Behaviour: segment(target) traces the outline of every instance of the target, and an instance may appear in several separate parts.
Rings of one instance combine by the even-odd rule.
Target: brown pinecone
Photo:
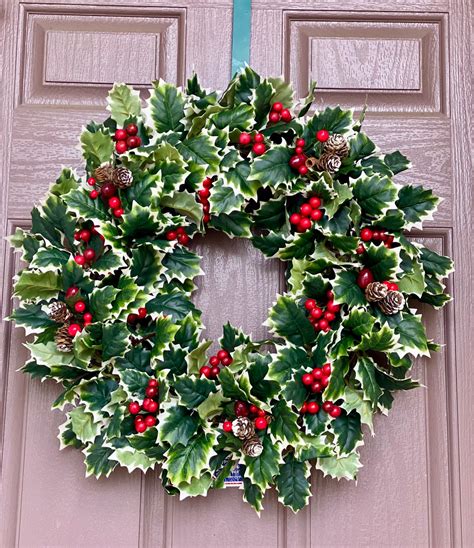
[[[112,181],[114,177],[114,173],[115,169],[111,164],[106,164],[99,167],[94,170],[93,176],[98,182],[103,183],[107,182]]]
[[[319,158],[315,166],[319,170],[326,171],[330,173],[334,173],[334,172],[338,171],[341,166],[341,161],[340,156],[327,153],[323,153]]]
[[[324,144],[323,152],[327,154],[339,156],[341,158],[347,157],[349,154],[349,145],[347,141],[343,135],[339,134],[332,134]]]
[[[65,324],[60,327],[57,331],[55,335],[55,342],[57,347],[59,351],[64,352],[71,352],[73,348],[73,338],[68,332],[69,324]]]
[[[239,417],[232,422],[232,430],[234,435],[243,440],[247,439],[255,435],[255,431],[254,424],[249,418],[245,417]]]
[[[258,457],[263,451],[263,446],[260,439],[257,435],[255,435],[243,441],[242,450],[245,455],[252,457]]]
[[[388,290],[387,286],[380,282],[373,282],[368,284],[365,290],[365,294],[366,298],[369,302],[375,302],[383,300],[387,296]]]
[[[119,188],[126,188],[131,186],[133,181],[133,177],[132,172],[127,168],[122,166],[115,169],[113,175],[113,181],[115,185]]]
[[[54,301],[49,304],[49,310],[48,314],[53,321],[60,323],[66,323],[72,316],[72,315],[67,306],[64,302],[60,301]]]
[[[380,308],[384,314],[391,315],[395,314],[402,310],[405,304],[405,299],[402,293],[398,291],[389,290],[385,298],[378,303]]]

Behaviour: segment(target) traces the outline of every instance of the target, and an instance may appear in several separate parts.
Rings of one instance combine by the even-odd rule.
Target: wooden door
[[[376,421],[376,435],[362,448],[363,467],[357,484],[329,481],[314,473],[311,506],[295,516],[277,506],[275,493],[268,493],[260,520],[241,500],[241,493],[234,489],[211,493],[207,499],[179,501],[164,495],[158,476],[115,472],[108,480],[85,479],[81,453],[70,449],[59,453],[56,433],[63,416],[49,407],[59,389],[53,385],[43,386],[15,372],[26,359],[21,331],[3,324],[1,373],[2,483],[0,545],[29,547],[122,546],[210,547],[397,546],[474,546],[473,433],[470,406],[473,383],[467,363],[474,350],[469,326],[471,298],[470,294],[472,175],[470,155],[472,23],[469,0],[349,0],[345,2],[304,0],[253,0],[252,65],[266,76],[283,73],[303,96],[312,77],[319,81],[319,104],[340,103],[360,109],[366,98],[369,106],[365,129],[384,150],[400,149],[413,160],[414,170],[400,182],[417,181],[435,189],[444,199],[437,217],[415,236],[442,253],[455,255],[457,270],[448,287],[457,300],[440,313],[426,312],[428,334],[447,346],[429,362],[418,360],[418,372],[427,389],[400,395],[390,416]],[[2,176],[2,237],[28,225],[31,206],[41,198],[62,165],[80,165],[79,153],[75,148],[82,123],[103,117],[106,91],[115,79],[143,87],[158,76],[180,83],[194,68],[208,87],[224,88],[230,74],[232,2],[228,0],[155,2],[101,0],[88,6],[81,2],[46,0],[37,4],[8,0],[4,1]],[[216,338],[227,319],[258,336],[265,335],[261,323],[276,293],[284,287],[279,264],[267,261],[246,242],[232,242],[221,235],[211,235],[198,246],[207,276],[196,297],[210,338]],[[10,249],[3,247],[2,315],[11,311],[11,278],[20,265]]]

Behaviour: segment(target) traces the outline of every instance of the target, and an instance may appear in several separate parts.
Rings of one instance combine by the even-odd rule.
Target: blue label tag
[[[237,464],[231,471],[229,475],[224,481],[224,487],[241,487],[243,484],[243,478],[241,474],[241,465]]]

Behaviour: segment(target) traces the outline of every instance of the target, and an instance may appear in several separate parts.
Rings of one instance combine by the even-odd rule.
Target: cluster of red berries
[[[369,268],[363,268],[359,273],[357,279],[357,283],[360,288],[364,289],[371,283],[375,281],[373,274]],[[399,290],[398,284],[387,280],[382,282],[390,290],[395,291]]]
[[[254,420],[254,424],[255,428],[259,430],[263,430],[267,428],[268,424],[267,415],[265,411],[252,404],[248,404],[242,401],[236,401],[234,405],[234,411],[237,417],[249,417]],[[225,421],[223,424],[223,430],[226,432],[232,432],[232,421]]]
[[[87,247],[82,254],[79,254],[75,255],[74,259],[76,263],[80,266],[84,266],[87,264],[85,263],[90,263],[95,259],[96,255],[95,251],[93,248]]]
[[[138,128],[136,124],[129,124],[123,129],[117,129],[113,137],[116,142],[115,149],[118,154],[122,154],[130,149],[136,148],[141,145],[141,138],[137,135],[138,131]]]
[[[272,123],[276,123],[280,121],[286,122],[290,122],[292,120],[292,116],[290,110],[285,108],[281,102],[275,102],[272,106],[271,111],[269,115],[269,121]]]
[[[159,405],[155,398],[158,398],[159,392],[158,381],[155,379],[149,379],[147,387],[145,391],[146,396],[141,406],[137,401],[130,402],[128,408],[130,413],[135,416],[135,428],[138,433],[142,433],[146,431],[147,428],[155,426],[157,421],[156,414],[158,411]],[[150,414],[138,414],[143,410]]]
[[[239,144],[245,147],[249,146],[253,142],[252,151],[258,156],[264,154],[266,151],[266,146],[264,141],[265,139],[263,133],[256,133],[253,138],[250,134],[246,132],[241,132],[239,138]]]
[[[332,417],[335,418],[339,417],[342,413],[342,408],[331,401],[326,401],[321,405],[322,409]],[[313,400],[308,402],[304,402],[299,412],[302,414],[310,413],[308,414],[315,414],[319,412],[320,408],[319,404]]]
[[[289,163],[290,167],[298,171],[300,175],[306,175],[308,171],[306,164],[307,157],[304,153],[305,140],[299,137],[296,141],[295,153],[290,158]]]
[[[365,252],[365,247],[362,242],[367,242],[371,241],[376,243],[383,242],[384,246],[390,249],[394,240],[394,235],[388,235],[384,229],[373,229],[366,227],[360,231],[360,237],[362,241],[359,245],[356,250],[356,254],[361,254]]]
[[[321,367],[314,368],[311,373],[306,373],[302,375],[301,380],[304,385],[309,389],[311,393],[320,393],[328,386],[331,372],[331,366],[328,362]]]
[[[209,361],[209,365],[202,366],[200,369],[200,375],[210,379],[216,379],[220,371],[219,363],[220,364],[225,367],[231,364],[233,360],[228,351],[224,349],[222,349],[217,352],[217,354],[210,357]]]
[[[211,177],[206,177],[202,183],[202,189],[198,189],[198,201],[202,204],[203,212],[203,221],[206,225],[210,220],[210,208],[209,199],[211,191],[210,190],[213,184]]]
[[[290,217],[290,223],[295,226],[298,232],[304,232],[310,229],[313,225],[313,223],[320,221],[323,216],[323,213],[320,208],[322,202],[319,197],[314,196],[309,199],[309,201],[302,204],[300,208],[300,213],[293,213]]]
[[[101,195],[105,204],[111,209],[114,216],[120,218],[124,213],[124,209],[122,208],[122,204],[120,198],[116,196],[117,192],[117,188],[112,182],[107,182],[99,188],[95,188],[89,192],[89,197],[94,200],[98,198],[99,194]],[[97,182],[94,177],[89,177],[87,181],[90,186],[96,186]]]
[[[186,232],[184,227],[178,227],[177,229],[168,231],[166,234],[166,239],[169,241],[177,240],[179,244],[186,245],[190,244],[190,238],[188,234]]]
[[[327,301],[325,308],[318,305],[315,299],[310,298],[305,301],[305,307],[309,314],[309,320],[316,330],[320,331],[329,332],[331,328],[330,323],[336,319],[336,315],[340,310],[340,305],[334,304],[334,293],[329,289],[326,294],[328,300]]]
[[[91,313],[86,311],[87,306],[84,300],[80,299],[74,302],[73,309],[75,313],[82,316],[83,327],[85,327],[91,323],[92,323],[93,317]],[[76,321],[75,323],[71,323],[68,328],[68,334],[72,337],[81,332],[82,328],[80,324]],[[77,297],[80,291],[77,286],[70,286],[66,291],[65,295],[67,299],[73,299]]]
[[[127,319],[127,323],[134,325],[140,321],[140,320],[144,320],[147,318],[148,312],[147,314],[147,309],[144,307],[139,307],[137,313],[132,313],[128,314]]]

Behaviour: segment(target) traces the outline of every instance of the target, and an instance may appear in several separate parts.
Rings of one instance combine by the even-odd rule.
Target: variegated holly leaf
[[[316,468],[322,471],[325,476],[329,476],[335,479],[339,479],[343,478],[347,480],[355,480],[359,470],[362,466],[358,453],[354,452],[347,456],[340,456],[320,458],[316,460]]]
[[[166,458],[163,467],[167,472],[168,479],[175,485],[179,485],[183,482],[189,483],[192,479],[201,477],[204,471],[209,468],[209,462],[212,456],[216,454],[213,448],[216,438],[214,434],[208,433],[191,438],[185,446],[179,443],[171,447],[165,454]]]
[[[274,478],[279,472],[280,465],[284,463],[281,452],[282,448],[278,442],[273,442],[268,435],[262,439],[263,451],[259,456],[255,457],[245,456],[243,460],[246,466],[244,476],[263,491],[268,489]]]
[[[370,176],[363,176],[353,182],[353,194],[366,216],[373,218],[377,218],[384,214],[388,209],[396,207],[395,202],[398,194],[396,186],[389,177],[380,177],[376,175]]]
[[[311,468],[309,462],[299,461],[295,458],[294,453],[290,452],[285,456],[284,461],[280,468],[280,472],[275,481],[278,493],[278,500],[284,505],[292,509],[295,513],[305,507],[308,503],[311,492],[309,480]]]
[[[306,345],[311,345],[316,340],[316,333],[313,327],[308,320],[302,308],[299,307],[291,297],[282,295],[278,297],[276,302],[270,310],[268,319],[265,323],[270,329],[274,333],[285,339],[296,346],[304,347]]]
[[[115,83],[110,91],[109,91],[107,99],[107,108],[111,113],[111,118],[116,122],[118,126],[123,126],[126,120],[130,118],[135,118],[139,116],[141,112],[141,105],[139,93],[130,86],[123,84]]]

